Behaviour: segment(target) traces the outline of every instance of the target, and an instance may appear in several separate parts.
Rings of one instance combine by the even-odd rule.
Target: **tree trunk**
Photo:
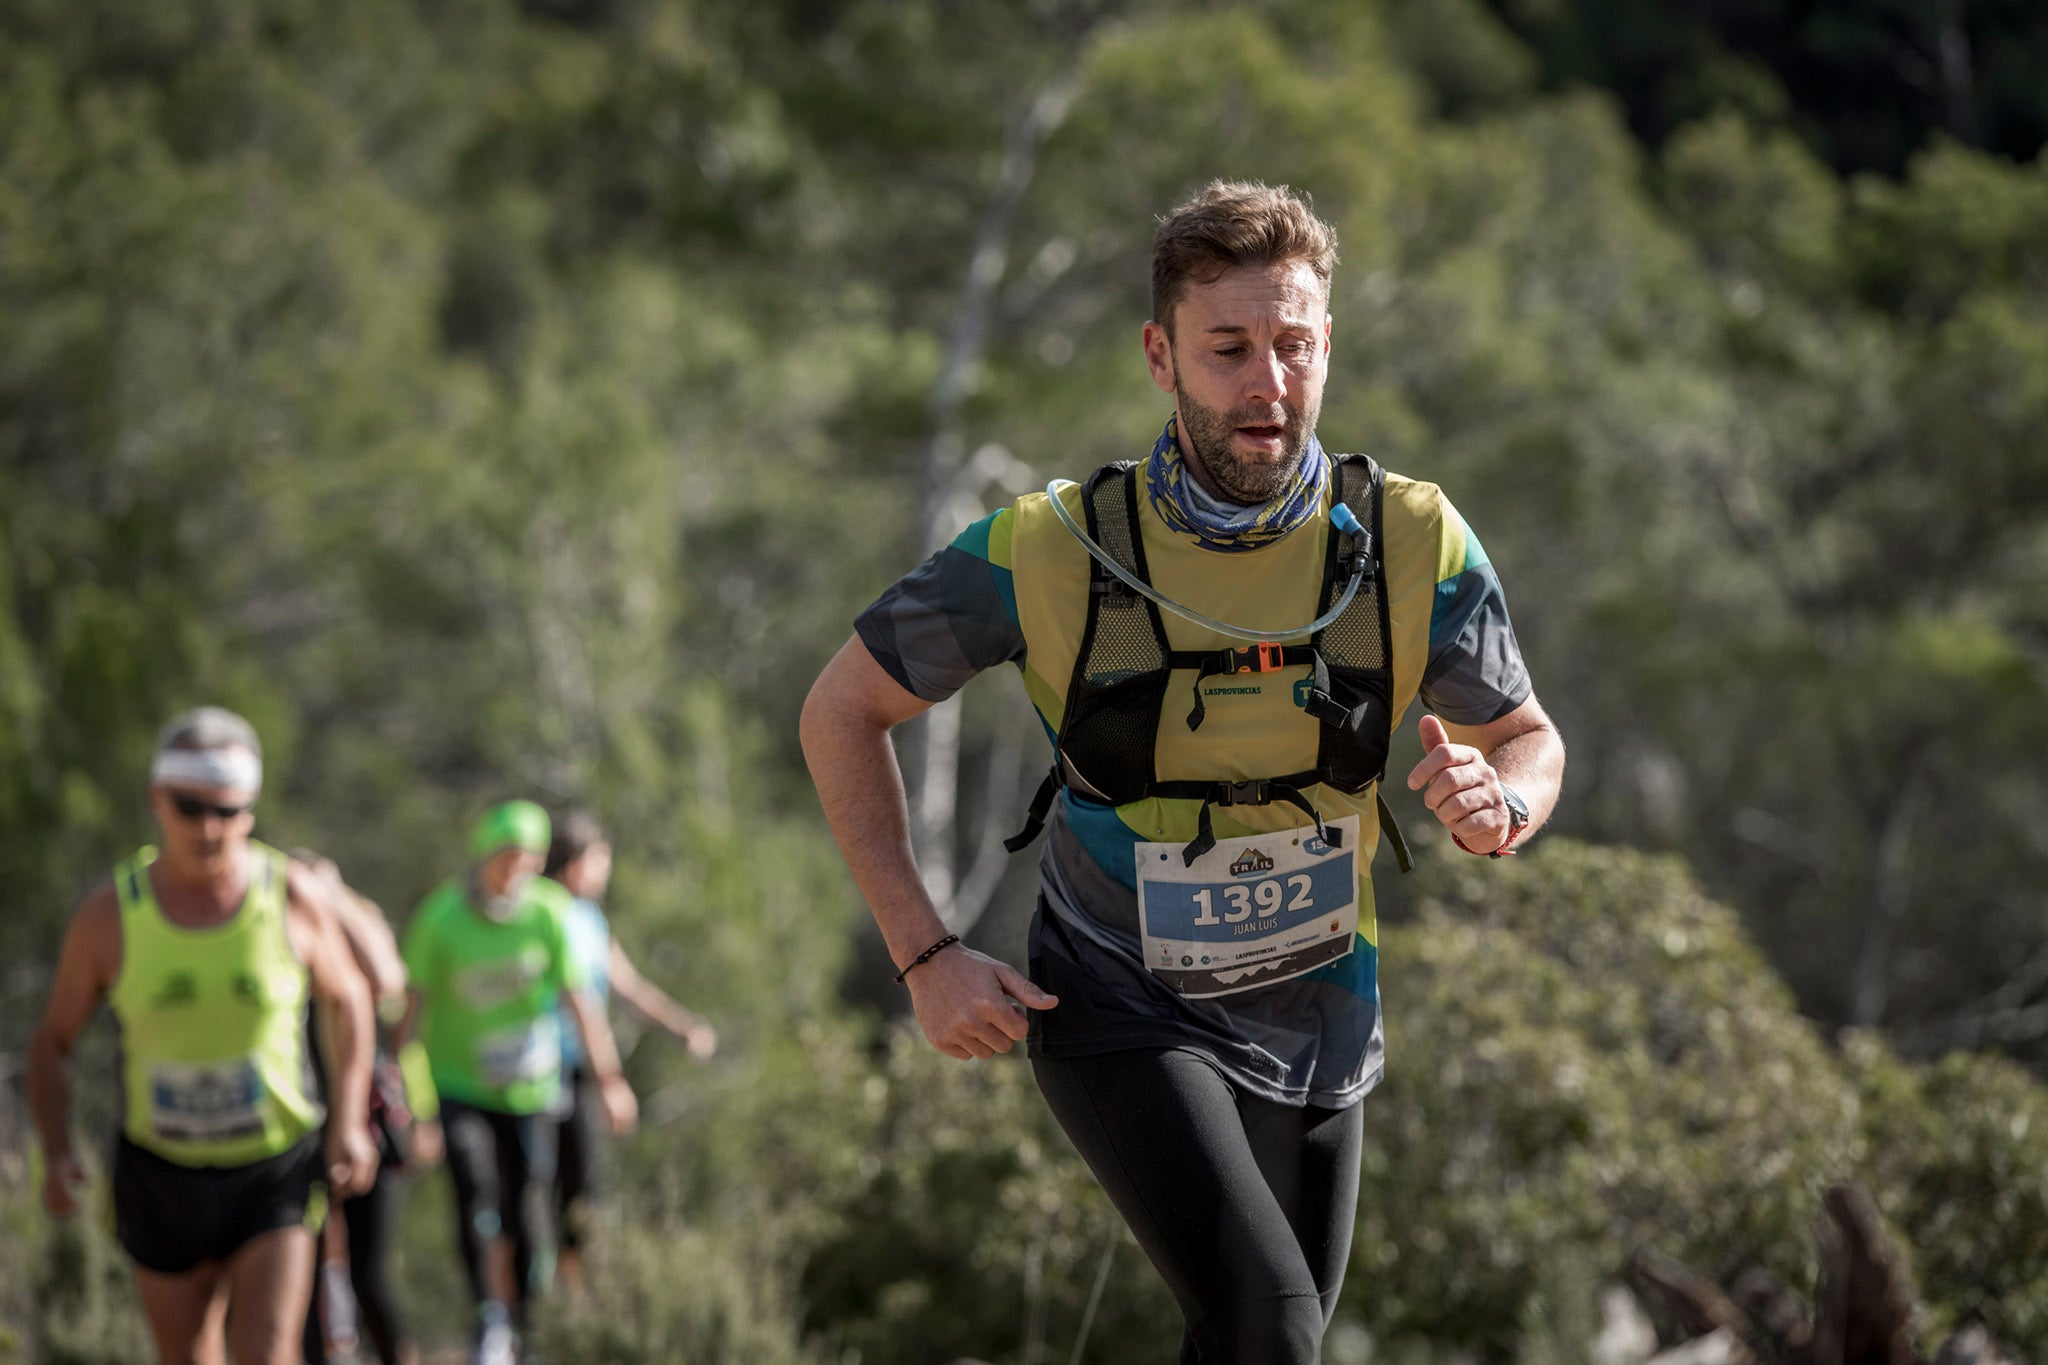
[[[930,396],[931,433],[924,460],[924,490],[919,522],[927,552],[936,551],[970,518],[981,514],[983,450],[968,460],[959,414],[985,352],[995,291],[1004,277],[1016,220],[1046,139],[1065,119],[1078,84],[1078,59],[1037,92],[1010,126],[992,197],[982,216],[942,366]],[[953,699],[931,709],[922,720],[919,761],[913,770],[914,840],[923,879],[947,928],[963,933],[984,910],[1001,873],[986,870],[989,824],[1008,803],[985,803],[978,813],[979,830],[963,841],[958,825],[962,726],[959,700]],[[959,852],[963,843],[974,844],[980,853],[970,879],[981,899],[977,905],[960,898]]]
[[[1850,1020],[1859,1027],[1874,1027],[1881,1022],[1888,1004],[1890,954],[1895,933],[1910,899],[1909,865],[1912,835],[1927,784],[1916,769],[1899,788],[1886,815],[1873,854],[1871,899],[1855,971]]]

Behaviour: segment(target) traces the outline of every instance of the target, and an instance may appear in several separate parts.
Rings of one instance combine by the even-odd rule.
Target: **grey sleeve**
[[[1001,662],[1022,663],[1026,649],[1008,582],[1010,573],[956,544],[942,549],[895,584],[856,618],[855,631],[880,666],[905,689],[921,699],[934,702],[948,698],[976,674]]]

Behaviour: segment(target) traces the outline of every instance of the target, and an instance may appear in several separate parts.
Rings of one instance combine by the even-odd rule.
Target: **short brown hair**
[[[1270,187],[1258,182],[1216,180],[1162,218],[1155,237],[1152,270],[1152,317],[1173,336],[1172,314],[1190,282],[1210,283],[1232,268],[1300,261],[1310,267],[1327,291],[1338,256],[1335,228],[1315,214],[1309,197],[1284,186]]]
[[[583,810],[574,810],[554,820],[551,827],[551,838],[544,865],[543,876],[556,877],[572,862],[597,843],[608,842],[605,830],[593,814]]]

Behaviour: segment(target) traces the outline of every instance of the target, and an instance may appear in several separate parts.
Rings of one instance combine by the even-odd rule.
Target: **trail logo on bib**
[[[1356,874],[1359,820],[1355,815],[1327,824],[1343,833],[1335,847],[1308,828],[1223,840],[1189,867],[1183,863],[1181,844],[1139,843],[1135,850],[1144,959],[1156,976],[1191,999],[1221,996],[1298,977],[1353,951],[1358,915]]]
[[[1274,870],[1276,865],[1274,859],[1258,849],[1254,848],[1248,850],[1231,863],[1229,870],[1233,877],[1243,878]]]

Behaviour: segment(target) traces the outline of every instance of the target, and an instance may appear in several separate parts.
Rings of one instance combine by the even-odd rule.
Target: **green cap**
[[[499,804],[484,814],[473,829],[470,844],[471,855],[480,862],[509,846],[544,855],[549,847],[551,832],[550,818],[540,806],[530,801],[517,800]]]

